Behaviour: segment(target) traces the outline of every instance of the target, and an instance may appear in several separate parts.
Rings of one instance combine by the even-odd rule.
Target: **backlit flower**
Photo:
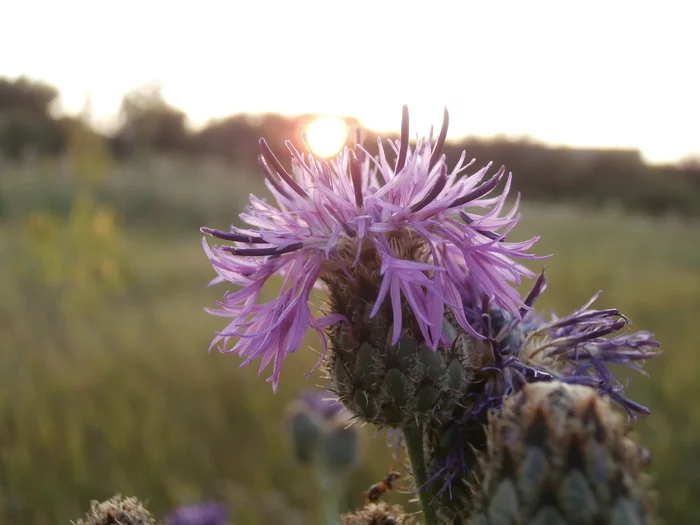
[[[273,362],[271,381],[276,389],[285,356],[299,347],[309,327],[321,334],[325,352],[326,344],[321,331],[339,322],[350,322],[349,314],[371,318],[385,314],[391,323],[391,344],[396,343],[409,322],[433,350],[447,340],[442,321],[448,311],[462,329],[476,337],[483,337],[466,318],[462,304],[465,298],[459,284],[469,274],[494,304],[518,317],[524,305],[515,287],[523,276],[531,276],[531,272],[512,258],[536,258],[526,253],[538,239],[508,243],[503,238],[518,223],[517,202],[509,212],[503,213],[512,178],[508,175],[502,194],[489,197],[505,176],[504,167],[489,177],[489,164],[470,175],[465,173],[474,161],[466,162],[466,152],[450,170],[442,151],[448,129],[447,111],[439,137],[419,139],[413,148],[409,144],[408,113],[405,106],[400,140],[387,142],[397,157],[390,162],[380,139],[378,157],[371,157],[361,145],[342,151],[334,160],[324,161],[298,152],[288,140],[292,170],[289,174],[262,138],[259,160],[274,202],[251,196],[249,209],[239,217],[249,226],[222,231],[205,228],[201,231],[231,244],[211,247],[204,240],[204,248],[219,276],[213,283],[227,281],[240,288],[225,295],[214,314],[231,318],[229,325],[212,341],[223,352],[235,352],[244,358],[243,366],[260,358],[260,372]],[[309,307],[309,295],[318,284],[330,290],[331,302],[348,304],[343,292],[351,289],[368,308],[366,312],[331,312],[319,317]],[[273,275],[283,278],[278,296],[269,303],[260,301],[261,289]]]

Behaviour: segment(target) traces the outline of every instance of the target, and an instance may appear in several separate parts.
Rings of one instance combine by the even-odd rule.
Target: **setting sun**
[[[315,154],[321,157],[329,157],[339,152],[345,144],[347,137],[347,129],[346,125],[341,119],[329,117],[322,117],[313,121],[306,131],[306,139],[311,150]]]

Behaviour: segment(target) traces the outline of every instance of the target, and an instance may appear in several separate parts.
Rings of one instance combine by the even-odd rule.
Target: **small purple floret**
[[[177,509],[166,519],[165,524],[168,525],[228,525],[228,519],[227,512],[223,506],[212,502],[189,506],[184,506]]]

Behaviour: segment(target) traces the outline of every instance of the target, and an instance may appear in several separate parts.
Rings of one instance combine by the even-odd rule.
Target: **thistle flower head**
[[[620,333],[631,322],[616,309],[593,310],[591,306],[599,294],[569,316],[547,318],[531,309],[537,298],[547,288],[543,272],[524,301],[530,310],[522,310],[520,318],[491,304],[486,296],[475,294],[464,310],[490,344],[472,348],[477,354],[471,353],[466,361],[475,377],[466,396],[465,408],[454,414],[451,422],[429,436],[434,477],[447,479],[439,495],[451,501],[455,493],[461,499],[469,498],[469,481],[472,477],[471,467],[474,463],[474,449],[481,449],[486,444],[483,428],[489,413],[501,410],[505,399],[517,394],[530,384],[545,383],[587,386],[603,398],[611,400],[633,417],[650,414],[647,408],[624,395],[624,387],[607,368],[612,364],[640,371],[642,363],[658,354],[659,345],[648,331]],[[469,343],[469,337],[462,333],[461,338]]]
[[[465,152],[454,167],[449,169],[442,151],[448,129],[447,111],[439,137],[421,138],[412,148],[409,144],[408,112],[405,106],[400,140],[388,143],[397,157],[390,162],[380,139],[378,157],[371,157],[361,145],[343,151],[329,162],[298,152],[288,140],[292,172],[287,171],[262,138],[260,161],[273,202],[251,196],[249,209],[240,215],[247,228],[231,227],[230,232],[203,228],[203,232],[230,244],[222,246],[203,244],[218,276],[212,283],[227,281],[241,288],[224,296],[214,314],[231,318],[229,325],[215,337],[212,346],[220,345],[220,351],[238,353],[246,364],[260,358],[260,372],[273,363],[271,382],[276,389],[285,357],[299,347],[309,326],[321,334],[323,329],[340,322],[351,323],[357,304],[370,305],[361,315],[366,318],[387,317],[392,325],[391,344],[396,344],[405,328],[413,329],[434,351],[446,338],[442,320],[448,310],[458,325],[475,337],[483,337],[469,322],[462,307],[465,274],[475,279],[494,304],[518,317],[524,305],[513,285],[532,273],[512,258],[536,258],[526,253],[538,238],[522,242],[505,242],[505,235],[518,223],[517,202],[508,213],[503,212],[511,181],[509,174],[502,194],[490,197],[505,175],[504,167],[489,176],[490,164],[469,175]],[[333,305],[346,305],[320,317],[311,312],[308,300],[315,285],[327,287]],[[283,278],[278,297],[267,304],[259,300],[262,288],[274,275]]]
[[[165,525],[227,525],[228,521],[227,510],[222,506],[213,502],[209,502],[196,505],[184,506],[177,509],[166,519]]]

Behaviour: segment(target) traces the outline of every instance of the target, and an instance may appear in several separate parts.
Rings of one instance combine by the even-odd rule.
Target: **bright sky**
[[[210,118],[240,112],[312,112],[357,116],[364,125],[379,130],[398,130],[402,103],[410,104],[413,132],[427,133],[431,123],[439,127],[445,104],[451,112],[450,138],[462,135],[526,135],[554,144],[636,147],[651,161],[673,161],[700,148],[700,34],[697,23],[700,7],[697,0],[631,1],[618,0],[574,2],[551,1],[431,0],[422,2],[377,0],[269,0],[176,2],[171,0],[121,0],[112,3],[89,0],[10,0],[0,4],[0,75],[13,77],[22,74],[51,82],[62,90],[64,110],[77,113],[89,91],[95,115],[105,122],[114,114],[124,93],[149,81],[158,80],[168,101],[186,111],[196,126]]]

